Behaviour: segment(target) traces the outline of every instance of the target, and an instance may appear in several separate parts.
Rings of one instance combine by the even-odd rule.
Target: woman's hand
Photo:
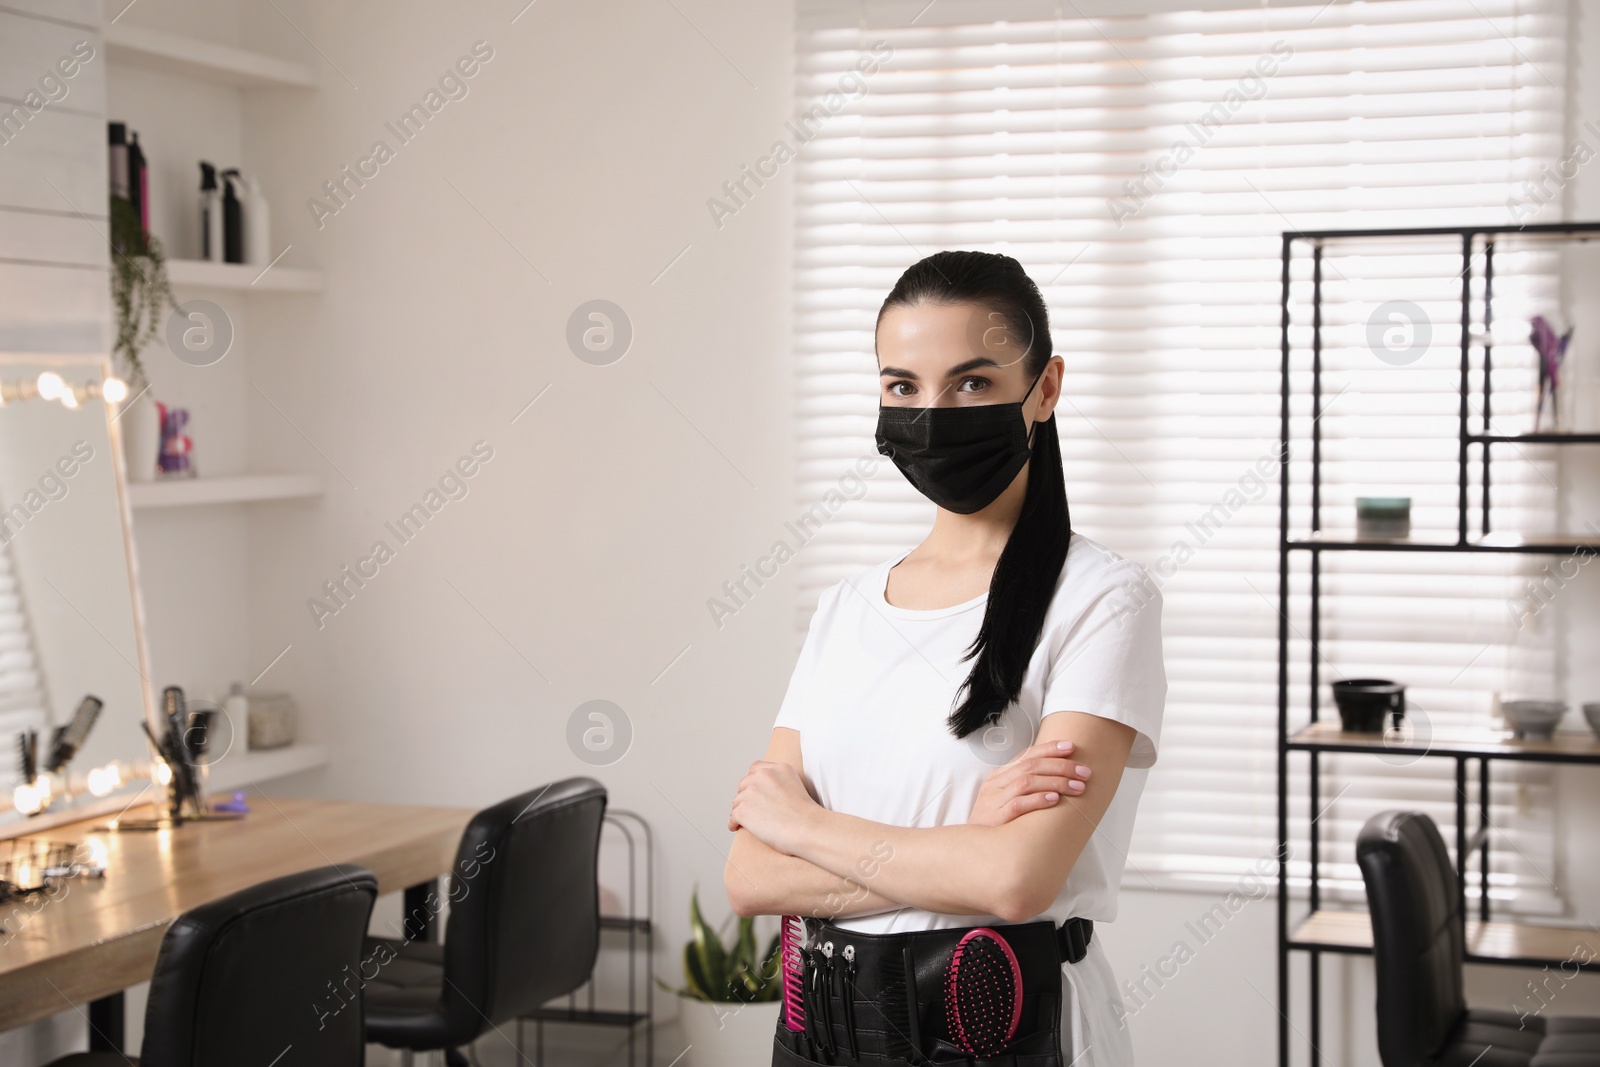
[[[993,771],[983,784],[967,821],[969,825],[1000,826],[1026,812],[1054,806],[1062,794],[1078,796],[1084,793],[1091,769],[1072,760],[1073,743],[1069,741],[1047,741],[1030,747],[1010,762]]]
[[[820,808],[809,792],[799,772],[792,764],[757,759],[739,783],[728,822],[730,831],[745,828],[770,847],[791,855],[796,854],[805,819]]]

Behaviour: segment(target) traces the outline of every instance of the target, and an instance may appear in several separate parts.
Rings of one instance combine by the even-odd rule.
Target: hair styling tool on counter
[[[37,731],[31,729],[18,732],[18,765],[19,779],[26,784],[32,782],[37,775]]]
[[[191,742],[192,728],[182,688],[170,685],[162,692],[162,733],[159,739],[146,723],[140,722],[152,746],[165,762],[171,773],[166,818],[142,820],[118,818],[105,828],[112,830],[145,830],[164,829],[190,821],[225,820],[243,818],[243,812],[225,809],[208,811],[204,798],[197,761],[200,746]]]
[[[69,723],[57,729],[53,736],[51,753],[45,769],[53,773],[60,772],[83,746],[103,707],[103,701],[92,695],[85,695]]]
[[[170,686],[163,690],[163,711],[166,721],[165,729],[167,746],[173,758],[172,765],[174,791],[173,816],[179,818],[183,801],[191,801],[193,813],[198,816],[205,812],[197,776],[195,753],[190,745],[189,720],[184,693],[180,687]]]

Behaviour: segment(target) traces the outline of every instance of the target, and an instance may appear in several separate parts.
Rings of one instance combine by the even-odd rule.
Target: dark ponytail
[[[958,739],[994,722],[1019,695],[1026,668],[1039,641],[1047,611],[1065,563],[1071,527],[1055,414],[1034,427],[1026,493],[1021,512],[994,569],[981,629],[961,660],[975,660],[947,722]],[[1022,362],[1028,381],[1038,376],[1053,352],[1046,305],[1038,288],[1016,259],[1004,255],[973,251],[942,251],[918,261],[902,274],[880,308],[878,320],[893,306],[975,304],[997,313],[1011,335],[1031,339]]]

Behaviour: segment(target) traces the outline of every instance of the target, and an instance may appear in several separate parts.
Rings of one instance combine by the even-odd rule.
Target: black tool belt
[[[795,1067],[802,1064],[884,1067],[904,1065],[958,1065],[962,1067],[1064,1067],[1060,1026],[1063,991],[1062,963],[1082,961],[1092,936],[1092,921],[1075,917],[1058,926],[1051,921],[874,934],[843,928],[817,918],[804,919],[805,935],[799,946],[803,1030],[792,1029],[787,1011],[780,1011],[772,1060],[774,1067]],[[950,979],[952,958],[973,930],[987,930],[1010,946],[1008,955],[996,956],[990,941],[990,964],[1004,958],[1005,974],[1020,978],[1020,1007],[1000,1025],[1010,1036],[1001,1043],[994,1037],[992,1018],[987,1038],[978,1042],[963,1024]]]

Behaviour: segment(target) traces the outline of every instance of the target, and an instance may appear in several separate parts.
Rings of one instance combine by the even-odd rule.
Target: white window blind
[[[1162,588],[1169,691],[1161,758],[1147,785],[1130,862],[1132,884],[1226,884],[1274,849],[1276,690],[1280,236],[1282,230],[1557,221],[1560,199],[1512,218],[1507,203],[1564,154],[1564,3],[1418,0],[1131,13],[1086,18],[1069,2],[799,2],[796,116],[813,116],[796,162],[795,330],[799,503],[810,509],[860,461],[872,462],[877,395],[872,328],[879,304],[907,265],[942,248],[982,249],[1016,256],[1043,290],[1067,376],[1058,414],[1074,528],[1151,567],[1181,555]],[[1453,529],[1457,263],[1437,244],[1385,258],[1363,249],[1325,261],[1325,524],[1349,523],[1353,497],[1392,488],[1414,498],[1417,536]],[[1490,697],[1548,664],[1549,636],[1518,629],[1507,604],[1534,563],[1512,557],[1359,554],[1332,560],[1324,573],[1323,679],[1378,674],[1408,683],[1418,722],[1486,722]],[[799,638],[825,586],[917,543],[934,509],[882,460],[867,492],[821,522],[800,557]],[[1453,765],[1443,759],[1406,766],[1342,759],[1323,778],[1324,894],[1360,895],[1351,842],[1367,815],[1398,803],[1452,821]],[[1495,784],[1495,896],[1533,910],[1555,910],[1548,778],[1500,767]],[[1551,256],[1528,250],[1497,263],[1495,425],[1533,408],[1526,322],[1557,290]],[[1394,297],[1412,300],[1433,319],[1432,348],[1406,368],[1380,361],[1365,339],[1368,315]],[[1548,529],[1555,495],[1536,463],[1499,463],[1493,479],[1501,529]],[[1308,262],[1295,263],[1295,343],[1307,346]],[[883,64],[829,102],[863,55]],[[1292,650],[1295,684],[1304,689],[1308,649]],[[1297,774],[1292,810],[1305,812],[1305,774]],[[1294,478],[1304,486],[1308,453],[1295,454]],[[1294,585],[1304,604],[1303,560]]]

